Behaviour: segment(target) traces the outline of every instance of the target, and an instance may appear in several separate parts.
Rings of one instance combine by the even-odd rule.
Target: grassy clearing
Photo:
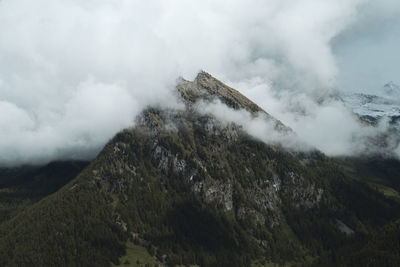
[[[368,184],[373,188],[377,190],[383,194],[388,197],[394,198],[398,200],[400,200],[400,196],[399,192],[398,192],[394,189],[390,187],[386,186],[382,184],[375,183],[369,182]]]
[[[272,267],[289,266],[287,267],[292,266],[288,263],[284,264],[286,265],[281,265],[276,263],[264,260],[258,260],[254,261],[251,265],[251,267]]]
[[[128,241],[127,244],[126,255],[122,256],[120,259],[120,265],[112,265],[113,267],[118,266],[130,266],[134,267],[161,266],[161,263],[156,260],[153,256],[151,256],[145,248],[134,244],[133,243]]]

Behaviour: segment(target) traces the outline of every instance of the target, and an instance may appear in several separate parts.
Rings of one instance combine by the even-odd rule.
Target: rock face
[[[254,103],[234,89],[227,86],[216,79],[209,74],[205,72],[200,72],[196,78],[193,82],[187,81],[182,78],[178,80],[177,90],[178,90],[189,105],[195,102],[200,99],[207,100],[212,100],[213,98],[217,98],[230,107],[234,109],[245,109],[250,112],[254,114],[260,112],[267,113],[264,111]]]
[[[179,78],[177,88],[187,105],[192,106],[196,101],[200,100],[211,101],[215,99],[218,99],[229,107],[236,110],[243,109],[249,112],[254,116],[263,115],[269,120],[273,122],[276,129],[284,132],[286,131],[290,131],[290,128],[286,126],[278,120],[271,116],[257,105],[246,97],[236,90],[227,86],[204,71],[201,71],[193,82]]]
[[[152,158],[158,170],[164,173],[173,172],[183,176],[183,182],[188,183],[192,191],[205,202],[221,208],[225,211],[236,211],[237,219],[242,219],[251,215],[255,215],[254,222],[273,227],[279,225],[281,221],[280,207],[283,195],[290,196],[294,206],[308,209],[319,203],[324,190],[313,183],[302,173],[298,173],[289,169],[279,173],[276,167],[279,163],[275,160],[265,156],[261,158],[251,152],[249,161],[239,160],[240,168],[245,171],[239,175],[232,168],[229,157],[237,157],[229,149],[249,138],[239,125],[222,123],[210,115],[201,115],[191,108],[198,100],[211,101],[218,99],[232,109],[245,109],[255,116],[261,113],[269,120],[273,121],[276,128],[284,133],[291,130],[259,107],[237,91],[225,85],[207,73],[200,72],[194,82],[187,81],[180,79],[177,88],[186,105],[185,110],[168,110],[148,109],[138,119],[138,127],[149,134],[152,140]],[[187,151],[172,151],[170,147],[163,145],[159,139],[166,135],[179,135],[178,132],[190,133],[195,138],[202,138],[200,145],[205,149],[207,155],[201,155],[192,147]],[[251,207],[233,201],[237,189],[242,194]],[[189,160],[185,158],[185,153],[189,153],[193,156]],[[185,140],[177,139],[178,144],[185,145]],[[200,128],[203,132],[199,137],[196,133]],[[241,180],[246,180],[245,184]]]

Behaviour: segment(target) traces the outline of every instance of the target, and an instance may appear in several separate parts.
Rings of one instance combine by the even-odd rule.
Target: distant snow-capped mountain
[[[375,151],[372,153],[379,153],[379,154],[391,157],[395,157],[399,155],[400,143],[400,87],[393,82],[389,82],[379,91],[374,94],[357,93],[349,94],[343,94],[339,97],[346,107],[348,108],[363,121],[373,126],[377,126],[380,130],[376,134],[376,136],[371,136],[368,140],[368,150]]]
[[[384,85],[384,94],[387,96],[391,97],[400,98],[400,86],[391,81],[390,82]]]
[[[376,95],[360,93],[342,95],[341,98],[344,104],[363,120],[372,123],[376,123],[380,119],[386,117],[390,120],[391,123],[396,123],[400,121],[400,87],[391,81],[384,86],[382,91],[377,93]]]

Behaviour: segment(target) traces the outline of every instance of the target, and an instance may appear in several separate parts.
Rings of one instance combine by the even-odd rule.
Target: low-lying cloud
[[[286,99],[280,102],[275,98],[268,98],[276,101],[274,106],[280,108],[277,110],[271,110],[279,114],[285,124],[292,127],[293,132],[280,131],[275,126],[275,122],[261,112],[255,116],[245,110],[235,110],[217,100],[210,102],[199,102],[196,107],[197,111],[203,114],[210,114],[220,121],[227,123],[234,123],[243,127],[243,130],[257,139],[269,144],[276,144],[293,151],[299,151],[303,152],[310,151],[317,149],[330,156],[350,156],[380,154],[387,156],[399,155],[399,138],[394,136],[399,133],[389,134],[389,120],[382,119],[376,127],[362,122],[341,103],[336,101],[331,102],[319,105],[307,98],[300,99],[306,113],[302,113],[298,114],[288,111]],[[381,142],[385,142],[384,146]]]
[[[332,144],[337,140],[348,140],[345,129],[332,127],[343,120],[347,128],[357,127],[344,111],[333,104],[321,105],[315,104],[337,85],[339,71],[332,48],[332,40],[350,28],[359,19],[361,7],[368,7],[370,0],[308,0],[292,1],[286,0],[206,1],[152,0],[148,1],[130,0],[67,1],[55,0],[1,0],[0,5],[0,164],[38,163],[61,158],[90,158],[119,130],[132,124],[136,115],[147,105],[156,104],[174,106],[176,101],[171,93],[178,75],[191,80],[201,68],[235,86],[272,114],[300,133],[326,131],[317,136],[304,135],[305,140],[327,152],[346,153],[352,148],[346,144],[341,148]],[[299,109],[293,110],[289,103],[294,99],[293,94],[303,96],[303,120],[299,121]]]
[[[269,144],[281,145],[287,149],[301,151],[305,151],[315,149],[308,144],[304,142],[298,137],[296,133],[290,130],[281,130],[276,127],[276,122],[264,113],[252,114],[245,109],[235,110],[229,107],[217,99],[211,102],[199,101],[196,105],[196,111],[202,114],[208,115],[209,114],[216,118],[219,121],[227,124],[232,123],[241,126],[244,131],[255,138]]]

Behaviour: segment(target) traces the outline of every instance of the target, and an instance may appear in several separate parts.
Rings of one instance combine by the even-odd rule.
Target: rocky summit
[[[0,266],[227,266],[354,266],[354,262],[370,266],[387,266],[399,260],[399,243],[388,236],[399,235],[400,204],[394,197],[390,197],[363,182],[356,166],[329,158],[317,151],[305,153],[293,153],[277,145],[266,144],[249,135],[240,125],[219,120],[211,114],[200,113],[195,107],[198,101],[211,102],[217,99],[230,109],[247,111],[255,117],[262,115],[273,124],[276,130],[286,135],[291,130],[236,90],[232,89],[205,72],[200,72],[194,81],[178,80],[177,93],[185,105],[179,109],[148,107],[136,120],[135,125],[122,131],[112,138],[97,157],[74,178],[54,192],[21,207],[19,212],[14,213],[0,223]],[[376,177],[381,174],[376,168]]]

